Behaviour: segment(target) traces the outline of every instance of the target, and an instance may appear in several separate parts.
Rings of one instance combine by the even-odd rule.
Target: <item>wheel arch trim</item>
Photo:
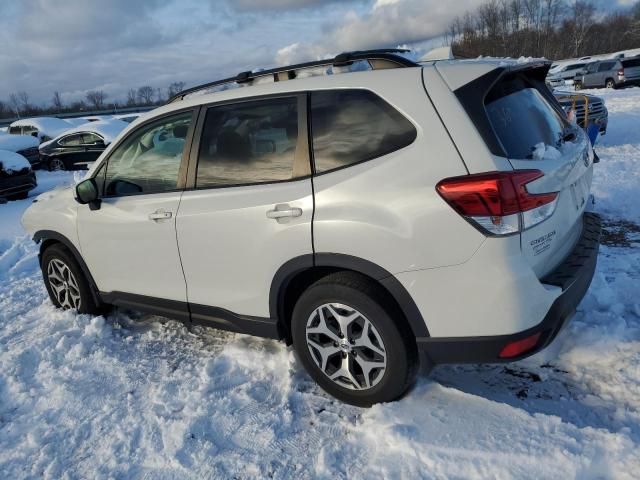
[[[269,310],[271,318],[276,318],[282,322],[286,321],[283,314],[285,294],[291,282],[297,275],[318,267],[328,267],[357,272],[371,278],[379,283],[395,301],[407,320],[413,334],[417,337],[430,337],[427,326],[419,309],[411,296],[398,279],[385,269],[374,263],[364,259],[350,255],[333,253],[317,253],[299,256],[292,259],[283,264],[277,271],[272,280],[269,296]]]
[[[91,273],[82,256],[72,241],[65,236],[57,232],[49,230],[38,230],[33,236],[33,240],[36,244],[40,244],[40,250],[38,256],[40,266],[42,263],[42,247],[46,241],[52,241],[64,245],[71,253],[79,265],[89,284],[92,296],[97,305],[100,305],[104,303],[99,295],[99,291]]]

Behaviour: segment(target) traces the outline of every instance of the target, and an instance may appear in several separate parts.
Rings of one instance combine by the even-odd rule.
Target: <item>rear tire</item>
[[[49,171],[63,171],[68,170],[67,166],[63,160],[54,157],[49,161],[48,168],[49,166]]]
[[[611,89],[615,89],[615,83],[613,79],[607,79],[605,85],[606,88]]]
[[[393,401],[402,396],[414,382],[419,362],[416,344],[409,329],[394,303],[389,300],[386,291],[365,277],[351,272],[340,272],[328,276],[311,285],[301,296],[295,305],[292,317],[292,335],[294,347],[302,364],[313,379],[329,394],[344,402],[361,407],[368,407],[376,403]]]
[[[44,282],[51,300],[57,308],[65,309],[74,309],[83,314],[100,314],[105,312],[94,300],[90,286],[78,263],[71,252],[61,244],[54,244],[45,250],[42,256],[41,266]]]

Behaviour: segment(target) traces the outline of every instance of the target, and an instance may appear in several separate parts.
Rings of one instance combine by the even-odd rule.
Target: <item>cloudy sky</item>
[[[441,44],[440,37],[453,17],[480,4],[480,0],[120,0],[0,0],[0,100],[6,101],[11,92],[26,91],[34,104],[50,103],[53,91],[60,91],[65,102],[82,98],[87,90],[99,89],[107,92],[109,100],[124,99],[129,88],[148,85],[165,89],[172,81],[183,81],[190,85],[233,75],[241,71],[287,63],[312,60],[347,50],[405,45],[423,50]],[[632,0],[610,0],[605,4],[628,5]]]

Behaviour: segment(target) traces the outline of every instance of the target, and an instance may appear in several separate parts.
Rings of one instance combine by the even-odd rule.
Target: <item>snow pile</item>
[[[0,135],[0,150],[6,150],[16,152],[30,148],[38,147],[39,142],[35,137],[28,135]]]
[[[640,302],[637,291],[640,278],[640,180],[640,129],[640,88],[604,94],[611,113],[609,132],[596,149],[602,161],[593,168],[596,205],[606,225],[594,282],[574,318],[549,349],[529,359],[509,365],[438,366],[429,377],[420,373],[416,387],[401,401],[364,410],[346,406],[324,394],[301,369],[292,351],[281,343],[197,327],[190,331],[183,324],[119,309],[105,318],[54,310],[47,296],[38,266],[37,247],[20,229],[19,219],[29,200],[0,206],[0,477],[5,478],[576,478],[632,479],[640,469]],[[74,181],[70,172],[38,172],[38,192]]]
[[[534,160],[551,159],[558,159],[562,157],[562,153],[558,149],[542,142],[535,145],[532,153],[532,157]]]
[[[11,151],[5,150],[0,150],[0,169],[1,169],[8,173],[18,172],[26,168],[30,168],[30,164],[26,158],[21,155]]]

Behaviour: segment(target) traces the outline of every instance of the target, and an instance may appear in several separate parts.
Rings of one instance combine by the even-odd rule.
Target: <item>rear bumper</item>
[[[482,337],[426,338],[417,338],[418,344],[435,364],[452,363],[495,363],[515,361],[531,355],[541,350],[550,344],[567,321],[574,313],[576,308],[586,293],[593,277],[597,260],[601,227],[599,217],[592,213],[585,213],[583,219],[584,224],[581,236],[573,251],[567,257],[564,262],[542,280],[543,284],[556,286],[562,289],[561,295],[554,301],[542,322],[531,328],[514,334]],[[500,353],[505,346],[514,342],[528,338],[540,333],[538,341],[533,348],[518,356],[505,359],[500,357]]]

